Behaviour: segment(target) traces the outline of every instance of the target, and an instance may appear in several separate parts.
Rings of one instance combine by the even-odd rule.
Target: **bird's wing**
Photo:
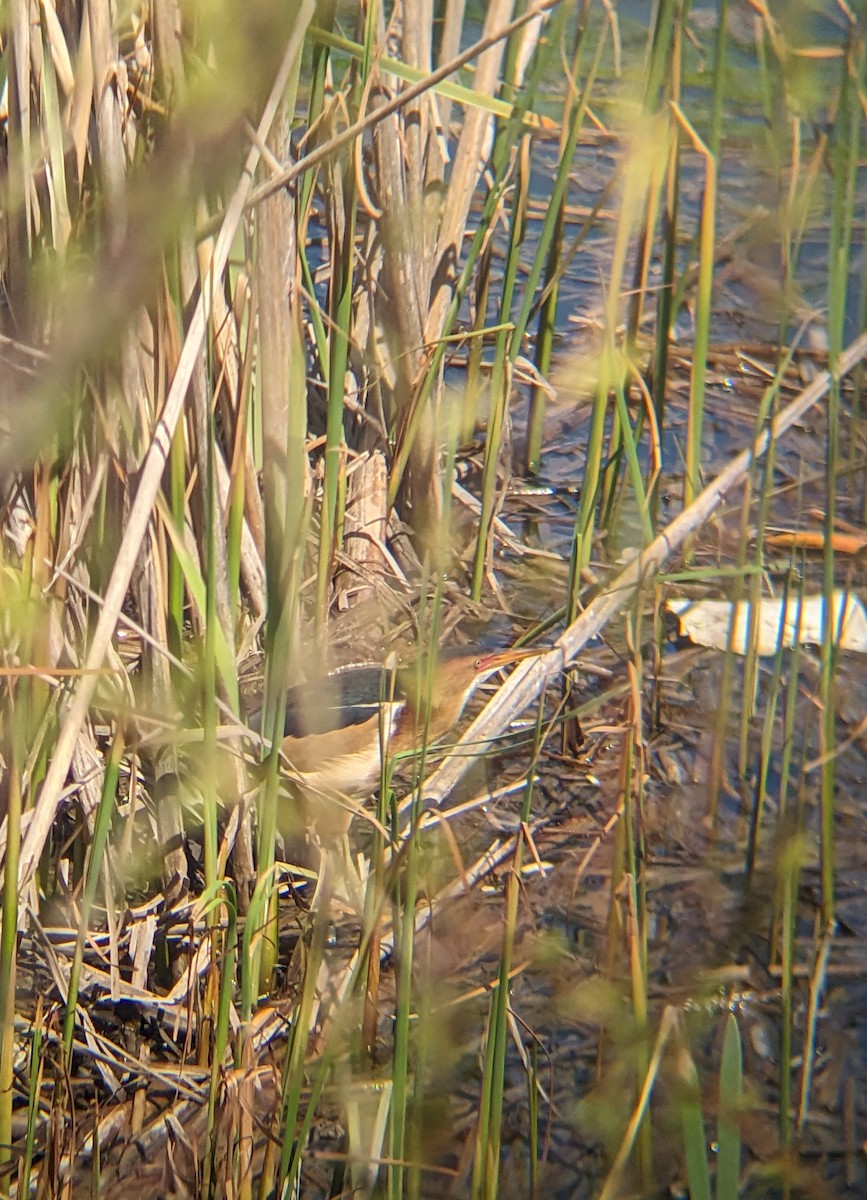
[[[301,737],[326,733],[361,724],[374,716],[379,706],[379,683],[382,673],[374,668],[358,668],[357,672],[364,675],[365,679],[354,679],[356,672],[331,676],[319,681],[312,681],[287,690],[284,736]],[[371,690],[374,683],[377,691]]]
[[[295,685],[287,690],[283,737],[301,738],[351,728],[362,724],[376,716],[384,702],[392,713],[403,704],[403,696],[397,695],[392,700],[390,675],[377,665],[362,665],[344,668],[323,679]],[[249,724],[255,732],[261,732],[261,711],[250,715]]]

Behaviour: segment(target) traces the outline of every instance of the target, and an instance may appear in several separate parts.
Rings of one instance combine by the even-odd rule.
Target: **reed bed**
[[[650,16],[604,0],[276,4],[16,0],[3,11],[0,608],[3,900],[0,936],[0,1171],[4,1196],[239,1196],[650,1196],[680,1186],[696,1197],[863,1193],[864,1074],[852,977],[862,972],[858,791],[864,763],[863,669],[832,600],[864,589],[864,353],[863,16],[847,6],[656,3]],[[468,727],[383,765],[376,798],[312,794],[280,749],[288,689],[354,660],[384,661],[383,702],[398,658],[431,664],[443,643],[534,644],[543,652],[514,670]],[[713,648],[687,644],[667,606],[673,597],[743,606],[743,646],[733,619]],[[762,648],[762,605],[780,596],[799,627]],[[818,650],[799,636],[812,597],[822,604]],[[430,710],[433,669],[418,676]]]

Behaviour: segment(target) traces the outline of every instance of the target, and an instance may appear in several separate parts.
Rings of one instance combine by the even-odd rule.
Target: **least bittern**
[[[328,874],[342,879],[342,890],[351,898],[354,891],[346,833],[355,808],[351,800],[365,798],[381,780],[382,763],[442,741],[459,720],[474,689],[501,667],[540,651],[536,650],[483,651],[475,647],[446,650],[429,671],[424,659],[405,670],[392,670],[382,665],[366,664],[343,667],[318,680],[291,687],[287,692],[283,732],[282,751],[301,790],[303,802],[293,810],[291,826],[284,832],[295,841],[295,853],[305,854],[298,837],[320,844],[318,896],[334,884],[322,885]],[[342,848],[343,865],[338,874],[326,872],[327,862],[335,859],[328,847]],[[356,894],[350,901],[357,909],[362,901]]]
[[[459,720],[473,691],[501,667],[540,651],[536,650],[510,650],[491,652],[472,647],[445,650],[428,676],[423,661],[408,669],[392,671],[380,665],[366,664],[343,667],[323,678],[290,688],[287,693],[282,747],[286,759],[305,785],[320,793],[340,793],[358,798],[367,795],[380,780],[383,757],[393,758],[442,741]]]

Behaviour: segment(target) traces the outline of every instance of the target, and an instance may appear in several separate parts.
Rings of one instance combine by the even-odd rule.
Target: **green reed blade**
[[[741,1148],[740,1122],[743,1105],[742,1076],[742,1049],[738,1023],[734,1014],[730,1013],[727,1020],[721,1060],[719,1084],[719,1117],[717,1131],[718,1152],[716,1186],[716,1200],[738,1200],[740,1180]]]
[[[537,361],[543,376],[549,367],[557,300],[556,272],[563,226],[568,185],[580,134],[604,50],[607,44],[609,25],[604,23],[600,32],[590,67],[579,91],[570,91],[570,97],[564,108],[563,133],[560,146],[560,160],[551,189],[551,193],[525,288],[524,300],[516,322],[516,333],[513,342],[513,356],[518,354],[537,301],[536,292],[544,270],[547,296],[539,312],[539,344],[537,348]],[[535,387],[529,413],[526,457],[527,471],[534,473],[538,471],[541,461],[541,444],[544,421],[545,399],[543,390]],[[585,39],[581,28],[571,63],[572,80],[580,80]],[[563,5],[563,21],[567,15]],[[553,35],[550,43],[557,44]]]
[[[825,597],[825,617],[821,661],[821,748],[823,757],[821,780],[821,831],[823,915],[828,929],[833,926],[835,914],[836,722],[837,705],[835,671],[839,633],[835,625],[831,600],[835,583],[835,560],[833,540],[840,456],[841,387],[836,368],[844,341],[847,292],[851,268],[851,253],[863,115],[861,105],[866,61],[862,42],[851,40],[843,63],[840,95],[831,148],[833,168],[833,190],[829,244],[828,307],[829,367],[833,376],[826,409],[826,473],[823,569],[823,593]]]
[[[700,1093],[698,1075],[693,1060],[685,1046],[681,1046],[678,1055],[679,1059],[678,1066],[684,1092],[681,1102],[681,1121],[683,1133],[690,1200],[711,1200],[711,1190],[707,1142],[699,1097]]]
[[[93,835],[93,840],[89,851],[80,908],[79,924],[68,983],[62,1040],[66,1064],[70,1065],[81,970],[83,962],[84,946],[89,930],[89,921],[98,885],[103,869],[111,820],[114,811],[119,770],[125,747],[124,729],[119,725],[115,733],[106,767]]]

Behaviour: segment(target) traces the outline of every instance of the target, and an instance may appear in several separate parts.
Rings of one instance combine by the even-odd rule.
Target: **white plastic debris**
[[[790,596],[786,602],[779,598],[764,597],[759,601],[757,640],[757,654],[774,655],[781,643],[789,649],[796,644],[822,644],[825,634],[825,597],[821,595]],[[729,628],[734,621],[731,644],[734,654],[745,655],[748,648],[751,602],[745,600],[735,604],[722,600],[691,600],[679,598],[667,601],[666,608],[677,615],[682,633],[695,644],[725,650],[729,644]],[[833,636],[841,649],[867,653],[867,612],[861,600],[852,593],[839,589],[832,592]]]

